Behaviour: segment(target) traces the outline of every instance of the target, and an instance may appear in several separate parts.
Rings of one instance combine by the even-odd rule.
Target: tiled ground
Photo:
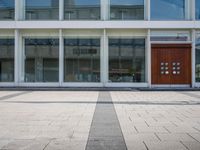
[[[19,91],[0,91],[0,149],[5,150],[83,150],[86,148],[91,125],[93,120],[97,99],[98,101],[99,92],[80,92],[64,91],[60,92],[56,91],[27,92]],[[127,92],[109,92],[111,96],[123,135],[128,150],[200,150],[200,92],[138,92],[134,91]],[[104,104],[113,105],[109,102]],[[109,149],[112,150],[111,146]]]
[[[186,94],[181,92],[117,92],[113,92],[111,93],[113,101],[120,102],[116,104],[115,103],[115,107],[120,123],[128,149],[161,150],[200,150],[200,105],[187,105],[200,102],[200,99],[187,95],[191,94],[199,95],[199,92],[186,92]],[[119,103],[123,101],[126,102],[138,101],[138,104],[134,104],[128,103],[128,105],[122,105]],[[148,105],[141,105],[140,101],[143,104],[144,101]],[[188,104],[184,105],[186,101]],[[166,102],[163,104],[161,103]]]

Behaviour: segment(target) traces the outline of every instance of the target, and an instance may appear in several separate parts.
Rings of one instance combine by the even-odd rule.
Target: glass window
[[[59,0],[26,0],[26,20],[58,20],[59,18]]]
[[[197,35],[196,44],[196,82],[200,82],[200,33],[198,37]]]
[[[185,18],[185,0],[151,0],[151,19],[154,20],[184,20]]]
[[[196,0],[196,19],[199,20],[200,20],[200,0]]]
[[[65,50],[64,79],[65,82],[100,82],[100,39],[65,39],[64,42]]]
[[[25,82],[58,82],[59,78],[59,40],[57,39],[25,39]]]
[[[14,39],[0,39],[0,82],[13,82],[14,80]]]
[[[15,8],[14,10],[15,6],[15,0],[0,0],[0,20],[14,20]]]
[[[109,39],[109,81],[112,82],[145,82],[145,39]]]
[[[111,0],[110,9],[110,19],[113,20],[143,20],[144,18],[144,0],[115,0]]]
[[[64,0],[64,16],[65,20],[99,20],[100,18],[100,0]]]

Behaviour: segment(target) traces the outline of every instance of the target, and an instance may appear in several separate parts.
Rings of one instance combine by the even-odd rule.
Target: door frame
[[[151,57],[150,55],[151,61],[150,60],[151,64],[151,71],[150,75],[151,73],[151,79],[150,77],[151,83],[151,87],[154,88],[187,88],[192,87],[192,77],[193,73],[192,64],[192,50],[193,52],[192,46],[192,42],[151,42],[150,45],[151,51],[150,53]],[[167,47],[165,48],[174,48],[172,47],[179,48],[183,47],[186,48],[190,48],[190,55],[191,53],[190,60],[191,67],[190,72],[190,84],[152,84],[152,51],[153,47],[163,48]]]

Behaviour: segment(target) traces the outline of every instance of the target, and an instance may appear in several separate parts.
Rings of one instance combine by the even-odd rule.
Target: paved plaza
[[[196,91],[146,91],[94,91],[0,91],[0,150],[200,150],[200,92]]]

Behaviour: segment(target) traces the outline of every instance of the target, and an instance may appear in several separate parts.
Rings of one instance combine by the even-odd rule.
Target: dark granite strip
[[[0,101],[6,100],[11,98],[15,97],[26,94],[31,93],[31,91],[23,91],[25,92],[16,93],[8,95],[7,95],[0,97]]]
[[[125,142],[117,116],[111,97],[109,93],[110,92],[100,92],[98,100],[93,118],[87,143],[86,150],[127,150],[127,148]],[[111,102],[109,103],[102,103],[104,102]]]
[[[97,104],[105,104],[110,105],[108,104],[113,105],[111,104],[120,105],[170,105],[174,106],[178,105],[176,106],[183,105],[200,105],[200,101],[179,101],[165,102],[143,101],[122,101],[124,102],[115,101],[117,102],[113,101],[114,102],[109,101],[106,101],[102,102],[97,102]],[[6,100],[8,101],[4,101],[0,102],[1,103],[22,103],[39,104],[52,104],[50,103],[55,104],[53,103],[57,104],[61,104],[59,103],[64,104],[96,104],[96,102],[86,101],[26,101],[22,100],[18,101],[14,101]]]

